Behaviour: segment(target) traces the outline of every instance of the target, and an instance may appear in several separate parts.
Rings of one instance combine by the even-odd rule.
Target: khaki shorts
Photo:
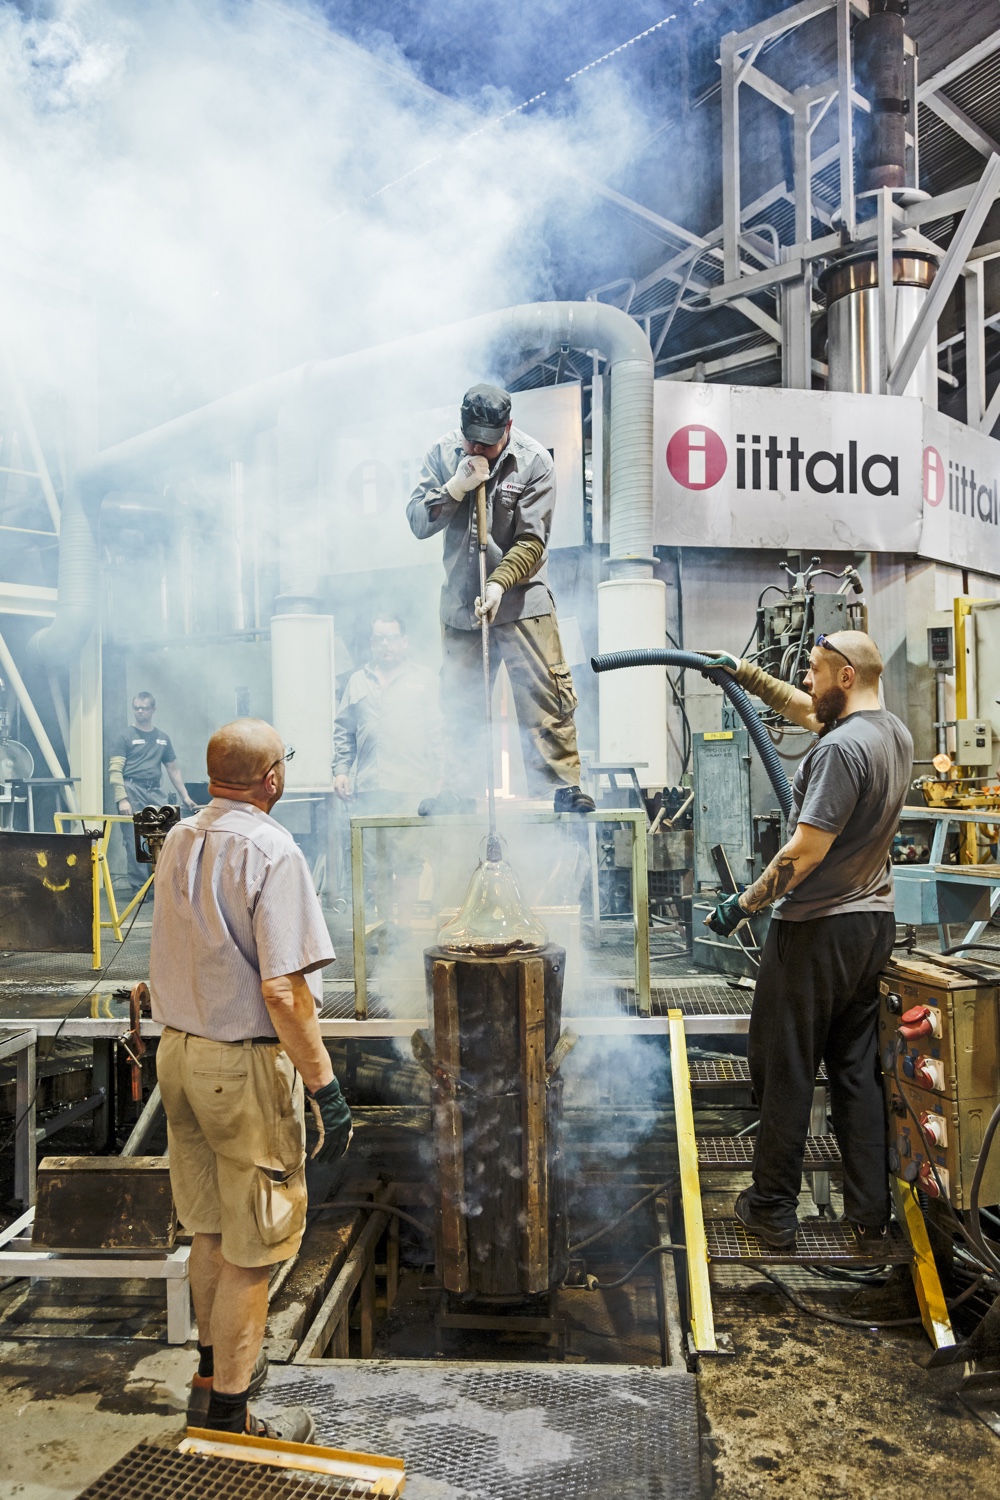
[[[171,1187],[179,1220],[189,1233],[222,1234],[222,1256],[233,1265],[252,1268],[286,1260],[298,1251],[304,1229],[307,1203],[303,1085],[280,1043],[218,1042],[165,1027],[157,1050],[157,1073],[167,1120]]]

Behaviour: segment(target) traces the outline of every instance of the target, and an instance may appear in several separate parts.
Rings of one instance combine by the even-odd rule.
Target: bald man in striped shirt
[[[199,1337],[199,1365],[188,1408],[189,1425],[309,1442],[316,1432],[310,1412],[291,1407],[269,1424],[248,1410],[247,1402],[267,1376],[262,1348],[271,1268],[298,1252],[306,1215],[304,1091],[308,1094],[321,1137],[312,1157],[329,1163],[343,1154],[350,1140],[351,1119],[319,1031],[317,1009],[322,999],[322,969],[335,955],[305,859],[286,829],[268,815],[284,790],[286,750],[275,730],[263,721],[244,718],[213,734],[206,751],[212,802],[195,817],[173,827],[159,856],[150,964],[153,1018],[163,1024],[156,1065],[167,1119],[171,1183],[179,1220],[193,1236],[190,1273]]]

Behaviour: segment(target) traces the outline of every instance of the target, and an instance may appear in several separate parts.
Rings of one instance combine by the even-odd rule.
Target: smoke
[[[489,127],[481,105],[501,113],[511,100],[491,90],[476,112],[428,90],[384,36],[376,57],[333,32],[316,6],[269,1],[177,0],[138,5],[122,0],[59,0],[47,7],[0,9],[0,123],[5,143],[0,169],[6,227],[1,256],[9,268],[72,277],[96,308],[100,377],[100,447],[272,372],[516,301],[546,296],[553,285],[545,232],[553,217],[584,219],[591,201],[577,174],[606,176],[627,159],[642,121],[625,83],[614,74],[585,82],[557,118],[532,115]],[[30,310],[13,331],[14,289],[7,287],[5,322],[24,360],[34,359]]]

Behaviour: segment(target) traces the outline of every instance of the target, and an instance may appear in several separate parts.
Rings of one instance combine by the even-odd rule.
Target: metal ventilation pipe
[[[825,270],[818,282],[827,300],[829,390],[870,394],[880,392],[879,274],[877,253],[865,252],[842,259]],[[901,352],[937,271],[937,262],[931,255],[906,249],[893,252],[894,322],[890,343],[890,363]],[[931,338],[903,395],[917,397],[936,410],[938,377],[936,341]]]
[[[870,102],[871,112],[867,115],[856,115],[858,142],[856,161],[856,186],[859,193],[885,188],[902,188],[906,186],[906,118],[910,105],[905,97],[904,18],[908,10],[908,0],[870,0],[869,17],[858,22],[853,31],[854,72],[858,90]]]

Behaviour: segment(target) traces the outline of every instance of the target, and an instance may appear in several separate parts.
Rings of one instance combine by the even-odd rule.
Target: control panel
[[[934,1197],[945,1194],[956,1208],[965,1209],[986,1125],[1000,1097],[1000,975],[984,965],[962,964],[962,969],[913,957],[895,958],[880,979],[879,1048],[888,1106],[890,1171]],[[992,1154],[980,1194],[982,1203],[1000,1202],[1000,1154]]]

